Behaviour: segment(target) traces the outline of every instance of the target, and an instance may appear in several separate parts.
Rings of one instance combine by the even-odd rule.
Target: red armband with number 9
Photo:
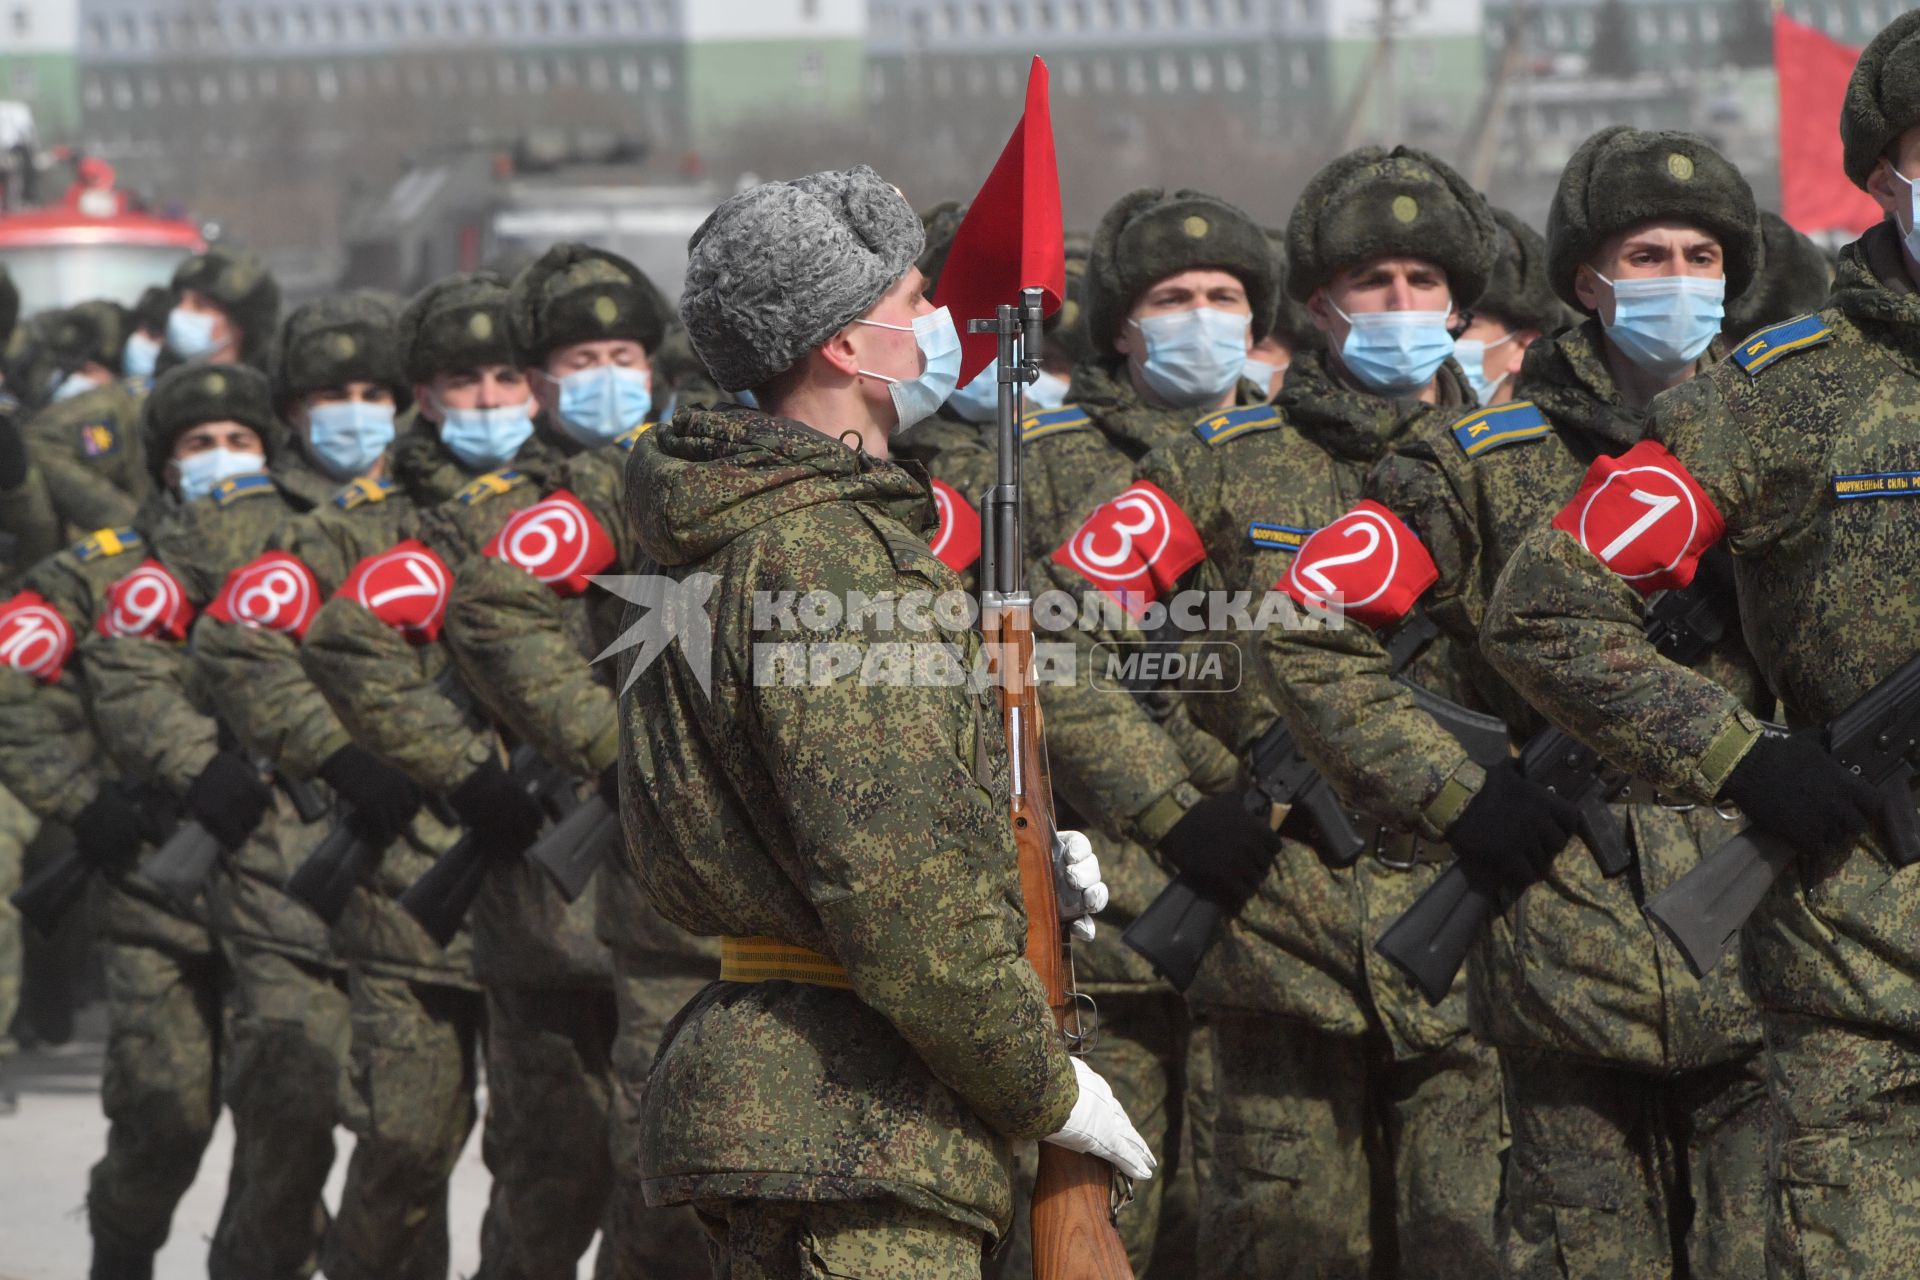
[[[297,640],[303,637],[320,607],[320,588],[312,571],[296,557],[282,552],[269,552],[230,572],[207,613],[217,620],[290,635]]]
[[[562,596],[577,596],[587,591],[590,577],[610,566],[616,554],[611,537],[580,500],[567,490],[557,490],[544,499],[514,514],[483,548],[483,553],[519,567]]]
[[[362,559],[335,595],[355,601],[389,626],[400,631],[415,644],[433,642],[440,633],[450,592],[451,574],[443,560],[417,539],[406,539],[382,553]]]
[[[1690,584],[1702,554],[1725,535],[1725,521],[1707,494],[1676,456],[1655,441],[1642,441],[1617,457],[1600,457],[1593,462],[1574,497],[1552,520],[1552,526],[1565,532],[1643,596]]]
[[[106,637],[139,637],[176,642],[184,641],[195,612],[177,578],[159,560],[148,558],[109,588],[95,626],[99,634]]]

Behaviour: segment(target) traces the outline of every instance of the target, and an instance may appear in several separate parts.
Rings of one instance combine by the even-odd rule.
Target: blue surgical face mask
[[[1198,308],[1150,316],[1130,323],[1140,337],[1144,352],[1139,363],[1141,377],[1156,394],[1171,407],[1194,408],[1220,400],[1233,388],[1243,373],[1250,348],[1251,322],[1248,316],[1212,308]]]
[[[1904,232],[1903,239],[1908,252],[1916,261],[1920,261],[1920,187],[1896,169],[1891,171],[1908,186],[1910,197],[1910,216],[1908,225]]]
[[[1065,404],[1070,384],[1068,379],[1041,369],[1034,382],[1027,384],[1025,392],[1025,406],[1029,412],[1057,408]]]
[[[960,340],[948,308],[942,307],[928,314],[915,317],[910,327],[861,319],[855,323],[899,331],[911,331],[925,363],[924,371],[912,379],[898,379],[862,369],[856,371],[863,376],[874,377],[888,384],[898,420],[895,430],[903,430],[933,415],[956,390],[962,358]]]
[[[178,491],[182,502],[191,502],[207,497],[221,481],[266,470],[266,460],[261,454],[237,452],[220,447],[190,454],[177,463],[179,472]]]
[[[1473,392],[1477,403],[1483,407],[1489,403],[1506,377],[1490,380],[1486,376],[1484,365],[1486,353],[1511,341],[1517,335],[1511,333],[1491,343],[1478,339],[1462,338],[1455,340],[1455,356]]]
[[[1594,275],[1612,288],[1615,301],[1613,320],[1604,326],[1609,337],[1639,367],[1656,376],[1670,379],[1687,369],[1707,350],[1724,322],[1725,279],[1676,275],[1609,280],[1595,271]]]
[[[992,421],[998,409],[997,363],[991,363],[970,382],[956,390],[947,402],[948,407],[956,411],[963,420],[978,424]],[[1058,375],[1040,369],[1035,381],[1025,385],[1024,406],[1027,413],[1060,407],[1065,402],[1069,382]]]
[[[1241,376],[1245,380],[1255,383],[1266,394],[1271,395],[1273,390],[1273,379],[1281,372],[1278,367],[1268,362],[1249,357],[1244,363]]]
[[[81,395],[96,388],[100,383],[82,371],[76,370],[65,377],[51,392],[51,401],[57,402]]]
[[[382,456],[395,435],[393,405],[358,401],[316,404],[308,413],[309,426],[307,442],[309,454],[318,466],[336,480],[346,480],[362,474]]]
[[[464,409],[439,406],[443,421],[440,430],[440,442],[464,465],[475,471],[491,470],[511,461],[533,432],[532,405],[530,401],[514,405]]]
[[[162,343],[140,331],[136,331],[128,337],[124,350],[122,370],[125,375],[131,377],[151,377],[155,370]]]
[[[753,392],[747,389],[741,389],[731,393],[736,403],[751,409],[759,410],[761,406]]]
[[[1334,304],[1333,310],[1348,322],[1349,329],[1341,345],[1341,362],[1366,389],[1383,396],[1407,395],[1425,388],[1448,357],[1454,353],[1457,344],[1446,326],[1451,309],[1367,312],[1349,315]]]
[[[561,391],[556,417],[561,428],[579,443],[592,447],[607,443],[629,430],[645,422],[652,405],[650,374],[646,371],[605,363],[574,372],[553,380]]]
[[[213,314],[174,307],[168,318],[166,344],[177,356],[189,361],[200,359],[212,353],[218,345],[215,335],[216,318]]]

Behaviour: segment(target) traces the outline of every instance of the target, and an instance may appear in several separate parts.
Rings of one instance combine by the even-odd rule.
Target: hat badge
[[[331,355],[337,360],[346,360],[352,358],[357,350],[357,342],[352,336],[344,333],[336,333],[330,338],[329,345]]]
[[[1683,182],[1689,181],[1693,176],[1695,168],[1693,161],[1687,156],[1678,152],[1672,152],[1667,158],[1667,168],[1672,177],[1677,180]]]
[[[593,314],[603,327],[612,325],[618,318],[619,309],[617,304],[610,296],[600,295],[594,301],[592,305]]]
[[[1197,214],[1186,217],[1183,223],[1183,231],[1189,238],[1197,240],[1205,238],[1210,230],[1210,225],[1207,219]]]
[[[493,323],[491,317],[483,312],[476,312],[468,319],[467,330],[473,339],[483,341],[490,339],[493,333]]]
[[[217,372],[208,374],[203,380],[203,389],[207,394],[217,396],[223,394],[227,388],[227,381],[225,375]]]
[[[1400,223],[1409,224],[1416,220],[1419,214],[1419,206],[1417,200],[1409,195],[1402,194],[1394,198],[1391,207],[1393,217]]]

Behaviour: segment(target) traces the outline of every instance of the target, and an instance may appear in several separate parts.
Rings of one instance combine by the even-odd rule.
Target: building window
[[[604,92],[610,87],[610,67],[604,58],[595,57],[588,62],[587,77],[589,87],[595,91]]]
[[[1083,91],[1083,77],[1081,68],[1078,62],[1070,61],[1062,65],[1060,73],[1063,92],[1071,96],[1078,96]]]
[[[1115,77],[1113,64],[1105,58],[1095,59],[1092,65],[1092,82],[1097,93],[1105,94],[1113,92],[1115,85]]]
[[[331,102],[337,99],[339,90],[338,76],[332,67],[324,65],[317,69],[315,77],[316,91],[322,101]]]
[[[230,100],[237,102],[246,102],[250,95],[248,79],[243,71],[235,70],[229,73],[227,80],[227,94]]]
[[[16,63],[11,70],[12,92],[19,98],[33,98],[36,93],[36,80],[34,67],[27,63]]]
[[[1010,98],[1020,92],[1020,66],[1014,62],[1009,61],[999,63],[997,75],[999,92],[1003,97]]]
[[[96,79],[89,77],[84,84],[82,94],[83,103],[87,108],[95,110],[101,109],[104,105],[105,97],[100,84]]]
[[[272,69],[263,69],[257,73],[256,84],[259,95],[263,97],[273,97],[278,95],[280,86],[278,72]]]
[[[1193,55],[1190,61],[1190,75],[1194,89],[1201,93],[1209,92],[1213,87],[1213,70],[1211,61],[1205,55]]]
[[[671,66],[665,58],[657,58],[652,61],[651,71],[652,85],[655,90],[663,92],[671,88],[673,83],[673,74]]]
[[[117,77],[114,81],[112,87],[112,95],[114,106],[118,109],[124,111],[132,109],[134,98],[132,83],[125,77]]]
[[[1180,76],[1177,62],[1172,57],[1162,56],[1157,63],[1157,77],[1159,88],[1163,93],[1172,94],[1178,92],[1180,85]]]
[[[1244,63],[1238,54],[1228,54],[1222,58],[1222,81],[1225,89],[1231,92],[1238,92],[1244,89],[1247,79]]]
[[[1291,53],[1289,72],[1290,83],[1303,86],[1312,83],[1312,65],[1308,54],[1300,49]]]
[[[822,56],[817,53],[808,53],[801,57],[798,70],[799,84],[805,89],[818,89],[823,85],[825,77]]]

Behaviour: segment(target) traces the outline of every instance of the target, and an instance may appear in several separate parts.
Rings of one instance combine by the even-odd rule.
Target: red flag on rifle
[[[968,334],[968,320],[991,317],[1000,304],[1016,303],[1023,287],[1040,287],[1047,291],[1046,313],[1051,314],[1061,305],[1065,287],[1062,209],[1048,94],[1048,71],[1042,59],[1032,59],[1023,116],[957,230],[935,291],[934,304],[949,307],[964,344],[960,382],[963,386],[995,359],[998,340],[991,334]]]
[[[1843,149],[1838,127],[1845,91],[1862,50],[1837,41],[1776,11],[1773,20],[1773,43],[1778,85],[1782,216],[1796,229],[1809,234],[1838,231],[1856,235],[1882,219],[1878,205],[1848,180],[1842,165]]]

